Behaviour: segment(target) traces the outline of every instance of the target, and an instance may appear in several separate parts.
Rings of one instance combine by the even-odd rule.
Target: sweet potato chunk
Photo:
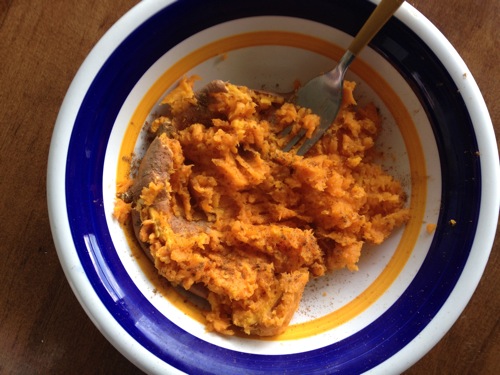
[[[272,336],[284,332],[299,304],[306,285],[310,279],[339,268],[356,269],[364,242],[381,243],[396,228],[404,224],[409,217],[401,184],[368,158],[382,124],[375,106],[358,108],[352,93],[356,84],[350,82],[345,85],[346,100],[332,128],[305,157],[280,151],[285,140],[276,136],[285,126],[294,125],[292,133],[303,127],[312,135],[320,119],[308,110],[287,102],[283,98],[218,81],[212,83],[199,93],[193,91],[193,79],[186,79],[163,100],[167,114],[157,119],[150,128],[155,136],[127,193],[128,201],[117,205],[116,216],[122,220],[129,209],[137,237],[153,261],[159,273],[170,281],[207,299],[211,308],[206,314],[207,328],[225,334],[233,334],[237,329],[249,334]]]

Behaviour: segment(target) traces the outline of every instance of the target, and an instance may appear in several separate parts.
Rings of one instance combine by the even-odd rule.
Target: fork
[[[311,137],[306,139],[295,154],[300,155],[304,155],[323,135],[333,123],[339,111],[342,102],[343,84],[345,74],[349,66],[356,56],[371,40],[396,11],[405,0],[382,0],[359,31],[334,69],[324,74],[315,77],[298,90],[295,95],[295,104],[306,108],[310,108],[312,112],[320,116],[320,124]],[[302,129],[283,147],[283,151],[288,152],[306,135],[306,129]],[[292,131],[293,123],[282,131],[278,136],[285,137]]]

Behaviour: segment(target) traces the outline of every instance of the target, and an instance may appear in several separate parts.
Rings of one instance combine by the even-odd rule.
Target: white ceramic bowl
[[[60,260],[74,292],[91,319],[112,344],[141,369],[149,373],[196,373],[219,374],[252,373],[400,373],[417,361],[446,333],[468,302],[484,270],[495,233],[499,207],[499,172],[496,142],[488,112],[473,77],[458,54],[434,26],[406,2],[352,65],[347,78],[358,82],[357,95],[360,102],[374,101],[384,117],[384,129],[378,145],[385,153],[384,166],[404,182],[413,216],[408,224],[378,248],[366,248],[357,273],[337,272],[310,284],[288,332],[273,340],[260,340],[235,336],[230,338],[206,332],[202,323],[172,298],[156,292],[159,283],[149,276],[122,229],[112,217],[117,178],[122,168],[121,156],[142,152],[141,127],[156,110],[157,102],[183,75],[197,74],[202,77],[199,86],[215,78],[256,88],[289,91],[295,79],[304,81],[332,67],[375,5],[368,1],[236,1],[163,0],[141,2],[111,28],[88,56],[71,85],[57,120],[49,156],[48,195],[51,224]],[[437,224],[436,231],[428,233],[426,224]]]

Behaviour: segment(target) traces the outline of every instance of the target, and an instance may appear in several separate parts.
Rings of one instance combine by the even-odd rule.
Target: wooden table
[[[0,4],[0,205],[4,220],[1,231],[0,294],[0,374],[135,374],[140,372],[111,345],[91,322],[74,296],[60,266],[51,236],[45,196],[47,157],[53,126],[64,95],[79,66],[92,47],[111,25],[138,1],[134,0],[69,1],[65,0],[2,0]],[[437,346],[405,374],[500,374],[500,333],[499,329],[500,301],[498,290],[500,283],[499,261],[500,243],[497,236],[486,271],[474,296],[457,322]],[[499,0],[413,0],[412,4],[430,19],[454,45],[470,68],[484,96],[492,117],[498,139],[500,130],[499,85],[500,41],[498,35],[500,4]]]

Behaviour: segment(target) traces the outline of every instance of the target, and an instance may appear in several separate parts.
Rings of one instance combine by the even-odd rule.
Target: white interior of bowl
[[[149,89],[169,67],[183,57],[206,44],[231,34],[273,29],[283,31],[307,30],[310,35],[332,40],[344,47],[349,43],[350,37],[339,31],[314,22],[283,17],[260,17],[234,21],[218,25],[190,38],[169,51],[153,65],[138,83],[127,99],[115,122],[107,150],[104,168],[104,204],[111,236],[121,260],[127,271],[142,292],[160,312],[188,332],[213,344],[240,351],[263,354],[279,354],[299,352],[318,348],[352,335],[379,317],[401,294],[409,284],[418,270],[427,252],[433,236],[425,231],[425,222],[436,223],[439,212],[441,187],[439,163],[431,162],[427,164],[428,201],[422,230],[409,262],[387,290],[374,304],[354,318],[323,334],[298,340],[288,341],[286,347],[278,341],[265,342],[236,337],[226,338],[214,333],[208,333],[203,326],[172,306],[162,295],[154,292],[155,287],[132,256],[122,229],[112,217],[116,187],[116,173],[121,143],[130,120],[140,101]],[[220,79],[255,88],[279,88],[285,92],[290,91],[294,80],[306,81],[315,75],[334,66],[335,62],[319,54],[291,47],[279,46],[256,46],[225,52],[224,60],[216,56],[186,72],[186,76],[197,75],[203,78],[197,83],[199,88],[213,79]],[[292,321],[292,325],[313,320],[333,312],[359,297],[375,280],[387,266],[398,245],[403,230],[399,230],[380,246],[374,246],[364,252],[361,259],[358,272],[339,271],[318,279],[308,285],[300,306]],[[381,161],[388,170],[402,181],[409,197],[411,193],[410,167],[405,143],[390,111],[372,88],[351,70],[346,77],[358,83],[355,94],[360,104],[373,101],[380,110],[384,120],[383,129],[377,145],[387,156]],[[439,158],[429,122],[420,103],[408,85],[393,67],[374,51],[368,48],[359,57],[380,73],[402,101],[418,127],[419,137],[423,139],[424,153],[430,162]],[[140,157],[144,149],[140,138],[134,153]],[[154,107],[152,113],[162,112],[160,107]]]

